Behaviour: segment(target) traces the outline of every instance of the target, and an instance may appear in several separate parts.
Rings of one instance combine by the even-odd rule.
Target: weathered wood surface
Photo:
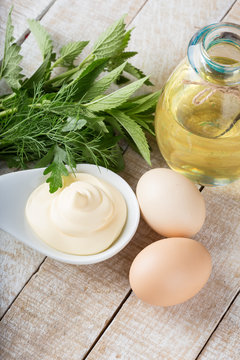
[[[239,324],[240,304],[240,295],[238,295],[230,309],[226,314],[224,318],[221,322],[216,330],[199,357],[199,360],[231,360],[240,358],[240,328]]]
[[[205,191],[209,212],[208,219],[199,237],[215,258],[214,272],[206,288],[196,297],[185,304],[167,309],[150,307],[138,301],[134,295],[125,300],[129,294],[128,271],[132,260],[141,249],[159,237],[142,222],[134,239],[122,252],[107,262],[91,266],[79,267],[63,264],[47,259],[38,272],[25,287],[3,319],[1,325],[1,345],[4,359],[79,359],[84,355],[104,327],[113,316],[122,301],[126,300],[124,305],[87,359],[192,359],[201,349],[233,297],[237,287],[236,281],[237,269],[233,262],[236,256],[237,229],[230,226],[231,215],[237,227],[240,217],[237,206],[240,194],[239,187],[236,182],[237,189],[225,186],[225,192],[216,194],[213,189]],[[203,1],[198,3],[191,1],[156,1],[149,0],[138,14],[132,25],[136,26],[131,44],[132,49],[138,49],[141,53],[136,64],[153,75],[156,86],[161,86],[166,78],[185,52],[187,41],[196,28],[219,19],[226,13],[233,1]],[[130,12],[124,6],[134,10],[128,20],[132,20],[138,12],[135,7],[137,2],[123,2],[109,1],[107,5],[93,2],[75,2],[68,7],[69,2],[58,0],[44,18],[42,22],[53,36],[56,43],[64,43],[72,39],[87,38],[94,39],[107,24],[124,12]],[[138,179],[148,168],[141,158],[130,150],[126,155],[126,169],[123,175],[134,188]],[[153,151],[153,166],[160,166],[164,165],[157,150]],[[34,47],[30,36],[23,50],[27,54]],[[168,35],[172,37],[175,45],[172,49],[165,40]],[[61,34],[63,21],[69,25],[69,29]],[[231,265],[226,262],[225,251],[231,258]],[[228,241],[220,243],[219,233],[224,240],[224,233]],[[33,71],[30,65],[26,64],[27,71]],[[155,44],[155,39],[159,39],[159,48]],[[94,24],[94,28],[89,29],[89,24]],[[184,38],[178,28],[184,31]],[[39,61],[38,53],[35,61]],[[220,223],[220,229],[215,225]],[[80,7],[82,16],[78,11]],[[209,239],[210,234],[215,235]]]
[[[23,287],[32,274],[38,267],[41,262],[44,258],[41,254],[25,246],[10,235],[1,230],[0,231],[0,313],[0,317],[2,316],[16,296]],[[40,18],[49,7],[53,1],[51,0],[42,0],[33,3],[31,0],[0,0],[0,60],[3,55],[5,32],[8,13],[12,5],[13,6],[12,19],[14,26],[14,36],[16,40],[21,39],[28,29],[27,20],[29,18]],[[0,162],[0,175],[10,171],[9,169]]]
[[[203,193],[207,207],[207,219],[201,231],[195,238],[205,245],[212,257],[213,263],[213,272],[207,284],[197,296],[183,304],[167,308],[153,307],[143,303],[133,293],[126,302],[121,310],[88,357],[90,359],[145,359],[191,360],[196,358],[218,322],[239,289],[239,229],[240,211],[239,207],[240,195],[240,180],[234,184],[221,188],[204,189]],[[134,166],[133,161],[134,155],[128,161],[130,167]],[[144,246],[140,237],[138,246]]]
[[[27,19],[30,18],[34,18],[39,19],[49,7],[54,0],[45,0],[37,1],[25,0],[24,1],[18,0],[1,0],[0,3],[0,59],[2,58],[3,54],[5,33],[7,18],[10,9],[13,5],[12,19],[14,26],[14,36],[16,40],[19,40],[25,33],[28,28]]]
[[[70,7],[68,1],[58,1],[52,7],[48,14],[44,16],[42,22],[52,36],[56,46],[65,44],[67,41],[82,39],[90,39],[95,40],[99,34],[122,14],[128,13],[126,20],[129,24],[144,3],[144,0],[132,1],[123,1],[119,5],[117,0],[101,4],[97,1],[80,1],[73,1]],[[26,247],[4,232],[0,230],[0,291],[2,295],[0,302],[0,317],[6,310],[31,275],[38,267],[44,258],[42,255]],[[41,57],[33,36],[31,34],[22,45],[22,54],[24,57],[22,65],[27,75],[31,74],[41,61]],[[0,174],[4,174],[8,170],[0,164]],[[29,1],[26,1],[25,8],[29,8]],[[20,1],[21,5],[24,10],[24,2]],[[30,17],[30,13],[26,11],[27,17]],[[20,4],[15,1],[15,7]],[[63,32],[67,25],[68,30]]]
[[[240,181],[223,188],[204,189],[203,194],[206,200],[207,208],[207,219],[203,228],[196,238],[208,248],[212,256],[214,265],[212,275],[207,285],[196,297],[184,304],[166,309],[148,306],[136,298],[134,294],[130,296],[119,313],[89,355],[88,359],[137,359],[178,359],[191,360],[196,358],[239,289],[239,232],[240,214],[239,210],[240,190]],[[144,23],[147,28],[149,16],[146,8],[151,5],[148,2],[133,24],[139,30],[139,24]],[[235,21],[240,18],[239,2],[237,2],[227,17],[227,21]],[[222,359],[239,359],[239,355],[235,350],[229,358],[227,354],[222,354]],[[131,169],[135,162],[128,159],[128,173],[132,173]],[[159,2],[155,1],[156,7],[154,13],[158,13],[157,8]],[[232,350],[223,344],[222,349]],[[147,44],[150,53],[151,44]],[[218,359],[217,350],[215,359]],[[130,154],[126,154],[127,159]],[[131,154],[131,158],[136,156]]]

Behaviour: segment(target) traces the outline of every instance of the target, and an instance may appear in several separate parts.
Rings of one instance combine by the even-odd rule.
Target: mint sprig
[[[21,73],[22,69],[19,65],[21,61],[22,57],[19,53],[20,51],[20,46],[16,44],[13,34],[14,29],[11,18],[12,8],[8,16],[6,30],[4,50],[4,54],[0,70],[0,79],[4,77],[9,86],[13,89],[19,89],[21,85],[21,79],[23,76]]]
[[[119,144],[119,140],[124,139],[150,164],[150,151],[144,131],[154,134],[153,124],[154,110],[160,92],[133,97],[134,93],[144,85],[151,85],[149,78],[138,68],[129,63],[129,59],[137,54],[135,51],[126,51],[131,35],[131,29],[127,31],[123,17],[114,23],[98,38],[89,54],[79,62],[83,49],[88,45],[89,41],[77,41],[66,44],[61,48],[59,54],[55,54],[51,37],[38,21],[29,19],[29,27],[35,38],[41,52],[43,61],[36,71],[28,78],[23,79],[19,65],[21,60],[20,47],[14,43],[11,10],[7,21],[4,56],[0,70],[0,76],[6,80],[14,93],[0,97],[0,159],[6,160],[8,164],[26,168],[29,162],[35,161],[37,166],[46,167],[45,174],[49,175],[47,181],[50,186],[50,192],[54,192],[62,186],[62,176],[68,175],[67,164],[73,171],[77,163],[88,162],[107,167],[115,171],[123,170],[124,160]],[[61,67],[61,72],[56,75],[53,71],[57,67]],[[128,80],[128,74],[136,78],[136,82]],[[121,85],[116,90],[116,84]]]

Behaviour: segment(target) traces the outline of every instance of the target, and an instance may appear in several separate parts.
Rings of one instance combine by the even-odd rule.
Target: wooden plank
[[[75,359],[83,355],[104,325],[108,321],[128,290],[128,281],[127,276],[129,267],[132,260],[142,247],[153,241],[159,237],[154,233],[142,222],[134,239],[126,249],[109,261],[101,264],[83,267],[77,267],[61,264],[48,259],[43,265],[40,270],[27,285],[2,321],[2,349],[5,359],[14,359],[17,353],[19,358],[28,359],[50,358],[55,359]],[[142,172],[147,170],[146,164],[136,155],[129,151],[126,160],[127,166],[125,176],[133,186]],[[216,19],[225,12],[226,4],[225,2],[220,9],[220,1],[216,1],[215,12]],[[209,6],[207,1],[199,4],[207,22],[209,18]],[[127,343],[121,343],[119,359],[122,355],[124,348],[129,349]],[[94,359],[99,359],[105,355],[95,351],[89,355],[95,354]],[[155,152],[156,159],[154,164],[161,165],[159,154]],[[186,12],[182,16],[182,26],[189,14],[186,8]],[[115,351],[102,358],[114,359]],[[164,2],[166,12],[171,4]],[[142,332],[136,341],[142,343]],[[127,324],[122,323],[119,328],[126,328]],[[159,85],[163,74],[159,73]],[[131,326],[131,333],[135,331],[135,326]],[[158,331],[162,330],[157,321]],[[146,330],[153,332],[152,326]],[[152,48],[155,55],[155,44]],[[150,322],[151,317],[148,317],[148,326]],[[150,16],[149,22],[145,21],[147,26],[151,20]],[[134,313],[135,309],[128,308]],[[156,9],[155,5],[152,15]],[[143,313],[147,318],[147,313]]]
[[[240,180],[234,184],[217,189],[205,188],[203,193],[207,206],[207,217],[204,227],[195,238],[203,243],[210,252],[213,260],[213,272],[209,281],[200,293],[192,299],[183,304],[166,308],[149,306],[141,301],[133,294],[128,299],[121,310],[88,357],[87,359],[113,359],[117,358],[130,359],[149,359],[190,360],[195,359],[198,354],[238,290],[239,286],[239,228],[240,212],[239,208],[240,192]]]
[[[0,291],[1,295],[0,300],[0,317],[2,316],[32,274],[38,267],[44,258],[41,254],[23,245],[10,235],[1,230],[0,231]],[[2,58],[4,45],[5,31],[8,13],[12,5],[13,6],[12,19],[14,26],[14,35],[17,41],[22,37],[28,28],[27,21],[28,18],[41,18],[52,2],[52,0],[44,0],[38,1],[33,4],[31,0],[6,0],[0,2],[0,59]],[[10,171],[1,161],[0,163],[0,175]],[[1,88],[0,92],[2,93],[4,85],[1,84]]]
[[[30,248],[27,247],[17,240],[11,235],[0,229],[0,302],[0,319],[14,300],[17,295],[31,276],[33,272],[35,272],[39,265],[44,260],[44,256]],[[0,161],[0,176],[11,171]]]
[[[94,40],[105,28],[124,13],[128,13],[126,21],[130,22],[144,2],[143,0],[129,2],[124,0],[119,7],[117,0],[100,5],[93,0],[90,5],[87,0],[80,3],[76,1],[69,6],[68,1],[58,1],[52,8],[49,14],[44,15],[43,23],[47,28],[53,37],[55,44],[60,45],[72,40],[82,38]],[[2,294],[0,302],[0,317],[2,316],[31,275],[38,267],[44,258],[42,255],[28,248],[17,241],[11,236],[2,231],[0,233],[0,275],[1,285],[0,290]],[[18,0],[14,1],[13,22],[16,27],[15,35],[17,38],[26,27],[26,19],[38,16],[38,11],[42,10],[52,2],[48,0],[39,1],[37,5],[32,6],[28,0],[22,2]],[[41,61],[41,57],[32,35],[31,34],[22,46],[23,64],[22,64],[26,74],[31,74]],[[5,14],[3,23],[6,23],[6,18],[10,4],[10,0],[7,5],[1,13],[1,18]],[[0,175],[9,170],[2,165],[0,168]],[[64,25],[68,23],[68,31],[62,31]]]
[[[186,56],[188,43],[193,34],[199,29],[204,26],[219,21],[225,15],[229,8],[234,2],[233,0],[225,1],[214,0],[197,2],[190,0],[182,1],[172,0],[166,4],[165,1],[149,0],[135,20],[131,25],[136,27],[132,35],[131,45],[138,49],[139,55],[137,59],[133,58],[132,63],[135,63],[149,75],[156,88],[163,85],[177,64]],[[239,23],[239,16],[236,10],[233,20]],[[231,14],[238,8],[237,3],[232,10]]]
[[[14,26],[14,37],[18,40],[22,37],[28,28],[27,19],[30,18],[40,18],[53,1],[51,0],[47,0],[35,1],[34,3],[30,0],[5,0],[0,2],[0,59],[2,58],[3,54],[5,33],[7,18],[11,6],[13,6],[12,19]]]
[[[240,213],[238,203],[240,199],[240,181],[222,188],[204,189],[203,194],[206,200],[207,208],[207,219],[202,231],[195,237],[207,247],[212,255],[214,265],[212,275],[206,287],[194,298],[184,304],[168,308],[160,308],[147,305],[136,298],[134,294],[129,297],[114,320],[88,356],[87,359],[159,359],[189,360],[195,359],[234,297],[239,288],[239,236],[239,227]],[[227,17],[228,21],[239,21],[239,2],[237,2]],[[133,23],[138,30],[138,23],[143,23],[148,28],[144,15],[150,5],[149,2]],[[126,154],[128,171],[135,166],[133,160],[134,156],[131,151]],[[230,354],[231,348],[224,342],[221,347],[227,349],[222,359],[233,359]],[[149,63],[151,56],[153,57],[154,51],[150,51],[151,44],[149,44],[149,61],[142,55],[142,66]],[[217,350],[216,343],[214,359],[219,359],[221,355]],[[163,68],[161,78],[166,79]],[[157,8],[156,4],[154,13],[158,13]],[[229,340],[221,337],[221,341]],[[139,170],[133,169],[142,173],[143,169]]]
[[[234,360],[239,360],[240,354],[240,328],[239,324],[240,304],[240,295],[238,295],[231,307],[213,335],[201,354],[198,359],[201,360],[225,360],[229,359]]]
[[[59,46],[71,40],[84,39],[90,39],[94,40],[106,27],[123,14],[128,13],[126,20],[129,23],[144,3],[144,0],[132,1],[122,1],[120,5],[116,0],[101,5],[96,1],[82,1],[81,4],[77,1],[72,1],[70,7],[68,1],[58,1],[52,9],[50,14],[44,16],[43,24],[45,25],[53,37],[55,45]],[[2,231],[0,233],[0,274],[1,286],[0,317],[3,315],[31,275],[35,272],[39,265],[45,257],[17,241],[11,236]],[[31,74],[41,61],[41,56],[36,48],[35,39],[30,35],[23,45],[22,49],[22,53],[24,57],[23,65],[26,74]],[[48,3],[44,0],[32,9],[28,1],[23,2],[15,1],[13,15],[13,23],[16,24],[15,35],[18,39],[19,33],[24,30],[23,23],[24,13],[22,10],[26,9],[25,16],[30,18],[35,17],[37,9],[42,5]],[[123,293],[113,305],[106,304],[107,314],[103,318],[103,322],[99,324],[99,330],[103,326],[106,320],[112,313],[121,299],[128,284],[123,287]],[[1,162],[0,167],[0,175],[9,171]],[[68,31],[62,31],[68,23]],[[85,278],[80,283],[80,287],[85,283]],[[112,282],[117,280],[116,274],[111,281]],[[61,264],[64,270],[65,265]],[[104,290],[108,293],[108,288]],[[3,18],[4,12],[1,12]],[[3,22],[6,22],[6,16]],[[53,308],[56,306],[52,303]],[[95,332],[92,336],[96,336]],[[84,344],[85,348],[88,345]]]
[[[64,44],[70,41],[83,40],[91,40],[91,42],[84,50],[81,55],[82,59],[89,51],[89,50],[100,33],[106,29],[111,24],[125,14],[127,14],[125,19],[126,23],[130,23],[133,19],[137,12],[145,2],[144,0],[128,1],[108,0],[110,1],[100,3],[93,0],[91,2],[84,0],[80,2],[75,0],[71,2],[71,6],[64,0],[58,0],[57,3],[52,6],[51,10],[46,15],[42,23],[51,36],[53,40],[56,51]],[[32,48],[36,48],[34,37],[30,34],[22,50],[23,60],[22,65],[27,76],[33,73],[42,61],[40,53],[37,48],[33,53]]]

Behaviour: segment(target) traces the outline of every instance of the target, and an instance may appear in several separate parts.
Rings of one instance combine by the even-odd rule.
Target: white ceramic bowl
[[[90,164],[77,165],[77,172],[85,172],[101,178],[116,187],[122,194],[126,200],[128,214],[126,223],[123,230],[117,240],[106,250],[97,254],[84,256],[67,254],[54,249],[46,244],[33,233],[25,218],[25,208],[28,197],[34,189],[47,179],[43,175],[43,169],[37,169],[15,172],[0,176],[0,228],[8,232],[27,245],[49,257],[63,262],[80,265],[92,264],[103,261],[115,255],[127,245],[134,235],[138,227],[140,216],[139,206],[134,192],[125,180],[115,173],[103,167],[97,166]]]

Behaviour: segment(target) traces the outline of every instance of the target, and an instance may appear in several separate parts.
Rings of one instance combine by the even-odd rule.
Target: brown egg
[[[206,283],[210,275],[212,266],[211,263],[211,256],[202,244],[194,240],[186,238],[169,238],[154,242],[142,250],[136,257],[131,265],[129,277],[131,287],[136,295],[145,302],[154,305],[165,306],[169,306],[181,303],[189,299],[198,293]]]
[[[205,203],[203,197],[195,185],[188,179],[182,175],[169,169],[161,168],[156,168],[145,173],[139,180],[136,191],[137,196],[143,217],[150,227],[158,233],[167,237],[173,237],[177,236],[184,237],[191,237],[197,233],[203,225],[205,218]]]

